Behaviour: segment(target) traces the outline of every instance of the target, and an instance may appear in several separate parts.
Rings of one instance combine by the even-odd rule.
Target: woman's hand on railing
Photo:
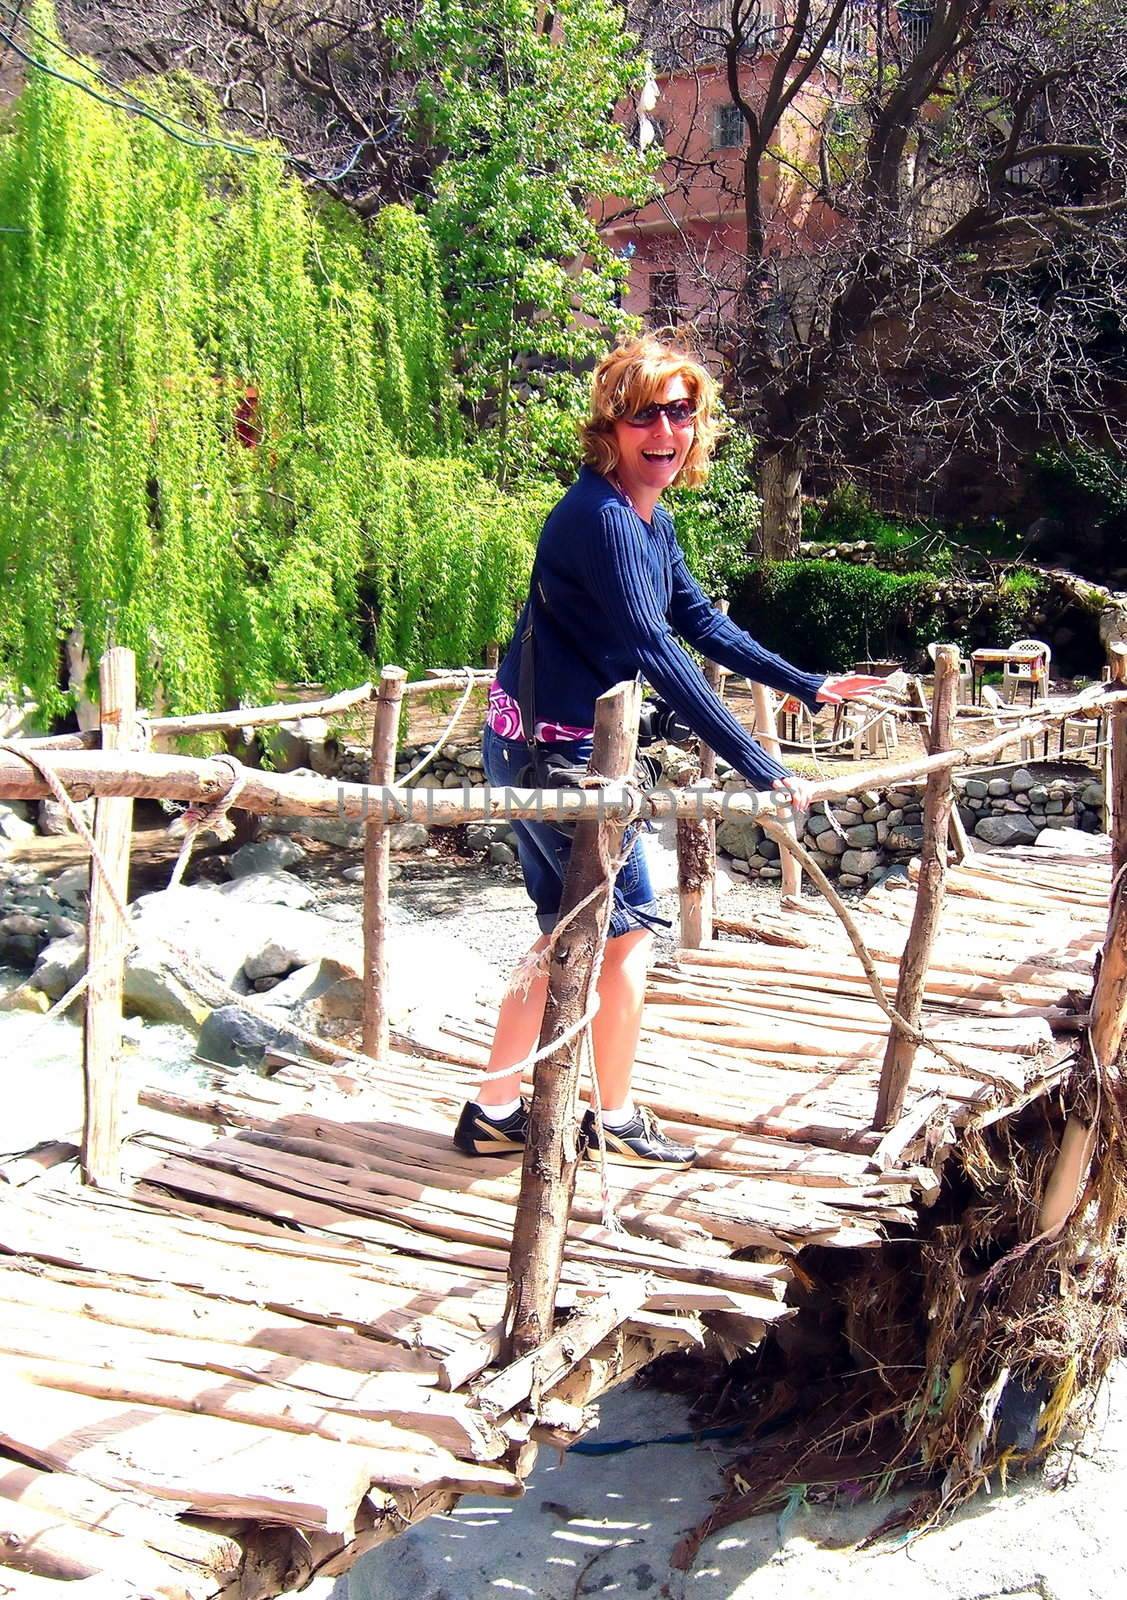
[[[777,779],[772,788],[772,793],[776,808],[784,817],[794,812],[807,812],[812,804],[813,783],[794,774],[788,773],[785,778]]]

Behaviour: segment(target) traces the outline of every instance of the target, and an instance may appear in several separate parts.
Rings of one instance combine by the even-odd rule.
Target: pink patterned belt
[[[489,690],[487,721],[489,728],[500,737],[512,740],[519,740],[525,737],[519,704],[494,680]],[[539,719],[536,724],[535,738],[545,742],[570,742],[590,737],[593,729],[574,727],[556,722]]]

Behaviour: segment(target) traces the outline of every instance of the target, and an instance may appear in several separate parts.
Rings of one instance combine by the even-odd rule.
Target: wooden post
[[[782,763],[782,753],[776,730],[772,696],[767,686],[750,681],[755,706],[756,738],[769,756]],[[800,895],[802,878],[801,868],[795,857],[783,848],[780,853],[780,862],[782,874],[781,887],[782,895],[796,898]],[[792,820],[787,825],[787,830],[793,837],[796,833],[795,825]]]
[[[1123,706],[1114,706],[1108,720],[1107,735],[1108,761],[1105,767],[1105,804],[1107,809],[1108,829],[1111,836],[1113,874],[1119,873],[1127,862],[1127,714]],[[1127,683],[1127,646],[1115,642],[1109,646],[1110,668],[1110,682],[1118,687]]]
[[[949,844],[959,864],[975,853],[956,803],[951,806],[950,833]],[[928,717],[926,694],[920,676],[913,676],[909,683],[910,695],[926,721]],[[922,736],[922,740],[926,753],[932,754],[929,735],[926,729]],[[958,705],[958,688],[956,688],[956,705]]]
[[[1110,755],[1110,769],[1106,775],[1105,801],[1108,805],[1114,875],[1108,927],[1093,993],[1090,1034],[1093,1056],[1107,1088],[1116,1098],[1121,1114],[1127,1113],[1120,1059],[1127,1030],[1127,872],[1120,876],[1127,861],[1127,706],[1117,704],[1110,709],[1107,739]],[[1112,683],[1121,685],[1127,678],[1127,647],[1115,643],[1109,647]]]
[[[923,832],[919,879],[912,923],[901,964],[896,1001],[896,1010],[912,1026],[917,1028],[922,1011],[924,985],[944,899],[949,827],[954,795],[950,769],[929,774],[925,791]],[[885,1050],[873,1126],[878,1129],[889,1129],[900,1115],[916,1049],[915,1041],[893,1024]],[[951,748],[957,701],[959,652],[954,645],[940,645],[936,652],[930,745],[932,754]]]
[[[513,1361],[550,1337],[578,1157],[578,1093],[582,1038],[579,1033],[536,1064],[529,1125],[509,1263],[509,1291],[505,1317],[504,1361]],[[564,928],[552,950],[540,1044],[545,1047],[576,1023],[588,1008],[594,961],[605,940],[612,901],[611,884],[607,883]],[[623,682],[598,699],[590,771],[612,778],[630,774],[637,741],[639,698],[637,685]],[[603,880],[605,856],[615,857],[623,829],[617,821],[592,819],[577,822],[561,904],[561,919],[598,889]]]
[[[372,806],[365,820],[363,929],[364,961],[362,1048],[367,1055],[385,1061],[389,1048],[387,988],[387,933],[390,873],[390,837],[381,796],[371,795]],[[369,776],[370,787],[376,791],[394,782],[399,725],[406,672],[397,666],[383,667],[375,697],[375,715]]]
[[[676,825],[681,945],[686,948],[699,948],[712,940],[716,898],[716,823],[709,819],[679,818]],[[700,740],[700,779],[715,780],[717,756],[714,749]],[[705,660],[704,675],[711,689],[722,701],[724,677],[722,669],[715,661]],[[728,600],[719,600],[715,606],[723,615],[728,612]]]
[[[114,891],[122,903],[127,902],[133,807],[132,798],[99,798],[95,807],[94,839],[110,885],[91,861],[87,948],[88,985],[85,1008],[83,1051],[85,1106],[82,1148],[82,1169],[85,1182],[102,1190],[121,1187],[121,1094],[119,1067],[127,929],[112,899]],[[127,751],[134,746],[136,723],[136,671],[134,654],[128,649],[116,647],[107,651],[99,664],[102,749]]]
[[[486,644],[484,652],[484,667],[496,671],[499,663],[499,646],[496,641],[492,641]]]

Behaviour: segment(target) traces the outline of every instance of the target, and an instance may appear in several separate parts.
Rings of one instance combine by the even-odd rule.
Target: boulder
[[[78,980],[86,967],[85,936],[79,933],[55,939],[41,950],[29,981],[53,1002],[59,1000]]]
[[[279,1049],[294,1053],[301,1050],[300,1040],[285,1028],[282,1018],[271,1024],[232,1005],[215,1009],[206,1016],[199,1033],[196,1052],[207,1061],[230,1067],[259,1067],[268,1049]]]
[[[517,858],[515,850],[508,844],[502,841],[495,841],[488,847],[488,853],[490,864],[496,866],[503,866],[515,864]]]
[[[281,870],[303,859],[306,853],[296,842],[285,836],[273,836],[241,847],[226,860],[226,869],[230,877],[235,879],[254,874]]]
[[[1104,792],[1102,783],[1092,781],[1082,789],[1079,797],[1081,804],[1096,809],[1102,807],[1104,798]]]
[[[72,908],[85,914],[89,898],[90,868],[86,863],[66,868],[50,881],[48,887],[55,899]]]
[[[986,798],[989,792],[988,784],[981,779],[966,779],[964,786],[964,792],[968,797],[981,799]]]
[[[208,1012],[208,1005],[190,990],[186,984],[157,957],[137,950],[127,957],[124,979],[124,1004],[127,1011],[156,1022],[173,1022],[194,1032],[200,1027]]]
[[[1024,768],[1019,768],[1011,775],[1010,786],[1014,794],[1026,794],[1035,786],[1036,780],[1031,772]]]
[[[846,849],[841,856],[841,869],[843,874],[854,875],[860,878],[882,863],[880,853],[872,849]]]
[[[73,832],[70,820],[63,806],[56,799],[46,798],[38,802],[37,823],[39,833],[51,836],[61,836]],[[95,800],[91,798],[77,804],[77,810],[87,824],[92,826],[94,817]]]
[[[242,905],[276,905],[296,909],[303,909],[312,905],[316,897],[312,889],[284,870],[251,873],[219,886],[218,892],[226,901]],[[360,880],[363,876],[363,869],[359,868]]]
[[[301,947],[295,948],[289,943],[272,939],[244,962],[243,971],[247,980],[252,983],[268,978],[275,979],[282,977],[297,969],[309,965],[315,958],[317,951]]]
[[[6,816],[12,816],[26,822],[33,823],[34,819],[35,808],[32,802],[15,799],[2,799],[0,803],[0,821]]]
[[[990,844],[1000,846],[1031,843],[1037,838],[1037,829],[1025,814],[1021,814],[980,817],[975,825],[975,836]]]
[[[987,787],[987,793],[989,797],[996,798],[1008,797],[1010,793],[1010,781],[1005,778],[999,777],[989,780]]]
[[[425,824],[417,822],[401,822],[392,825],[388,831],[390,849],[397,851],[412,851],[425,849],[429,842],[429,833]]]
[[[717,829],[716,838],[717,846],[733,858],[748,860],[757,851],[762,832],[758,824],[750,818],[732,817],[721,822]]]
[[[876,829],[874,825],[869,823],[863,823],[846,829],[846,840],[849,846],[859,849],[865,849],[870,848],[878,842]]]
[[[36,829],[33,823],[9,809],[0,809],[0,836],[12,843],[18,843],[36,835]]]

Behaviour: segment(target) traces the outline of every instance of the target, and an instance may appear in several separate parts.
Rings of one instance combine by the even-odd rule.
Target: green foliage
[[[901,659],[924,648],[935,636],[940,611],[939,578],[933,573],[894,574],[871,567],[833,561],[758,563],[732,607],[734,617],[763,643],[810,670],[840,671],[863,659]]]
[[[527,573],[543,496],[508,501],[460,458],[438,268],[426,224],[405,208],[387,207],[370,227],[330,205],[317,212],[268,146],[254,159],[177,144],[147,121],[127,118],[42,73],[33,74],[0,135],[0,578],[0,673],[28,685],[49,716],[65,708],[57,682],[60,639],[78,625],[95,663],[110,642],[135,650],[146,700],[161,690],[170,709],[184,712],[272,696],[277,679],[358,682],[372,670],[362,654],[361,596],[368,607],[368,636],[381,659],[412,667],[474,660],[489,639],[503,635]],[[146,93],[183,117],[200,117],[202,90],[185,80],[146,84]],[[51,27],[49,9],[36,7],[36,26]]]
[[[736,429],[721,442],[706,485],[699,489],[686,489],[667,493],[662,499],[675,516],[678,540],[685,552],[690,569],[706,591],[715,596],[731,596],[744,580],[752,562],[752,552],[761,522],[762,502],[756,490],[755,441],[745,430]]]
[[[502,484],[547,468],[570,471],[576,460],[574,418],[581,413],[586,387],[574,368],[604,352],[607,330],[622,331],[633,325],[616,304],[629,267],[599,236],[591,204],[613,194],[634,205],[651,197],[658,152],[642,155],[612,112],[646,77],[646,61],[623,30],[622,7],[613,0],[559,0],[546,10],[537,0],[422,0],[416,25],[401,40],[403,63],[423,73],[414,116],[416,140],[447,150],[426,209],[439,250],[465,398],[483,429],[477,447],[480,459]]]
[[[803,511],[803,537],[808,540],[834,542],[867,541],[887,565],[902,569],[926,567],[930,571],[947,572],[952,564],[952,551],[942,533],[919,522],[911,525],[893,521],[875,508],[861,490],[851,484],[844,484],[834,490],[822,505],[808,505]]]
[[[1075,446],[1068,450],[1046,451],[1037,457],[1041,489],[1053,512],[1067,522],[1083,524],[1088,535],[1102,540],[1109,552],[1121,550],[1123,540],[1127,535],[1127,455]]]
[[[994,636],[999,642],[1008,643],[1019,637],[1037,637],[1037,624],[1034,620],[1046,593],[1046,582],[1039,573],[1025,569],[1016,569],[1004,575],[997,584],[997,595],[992,607]]]

